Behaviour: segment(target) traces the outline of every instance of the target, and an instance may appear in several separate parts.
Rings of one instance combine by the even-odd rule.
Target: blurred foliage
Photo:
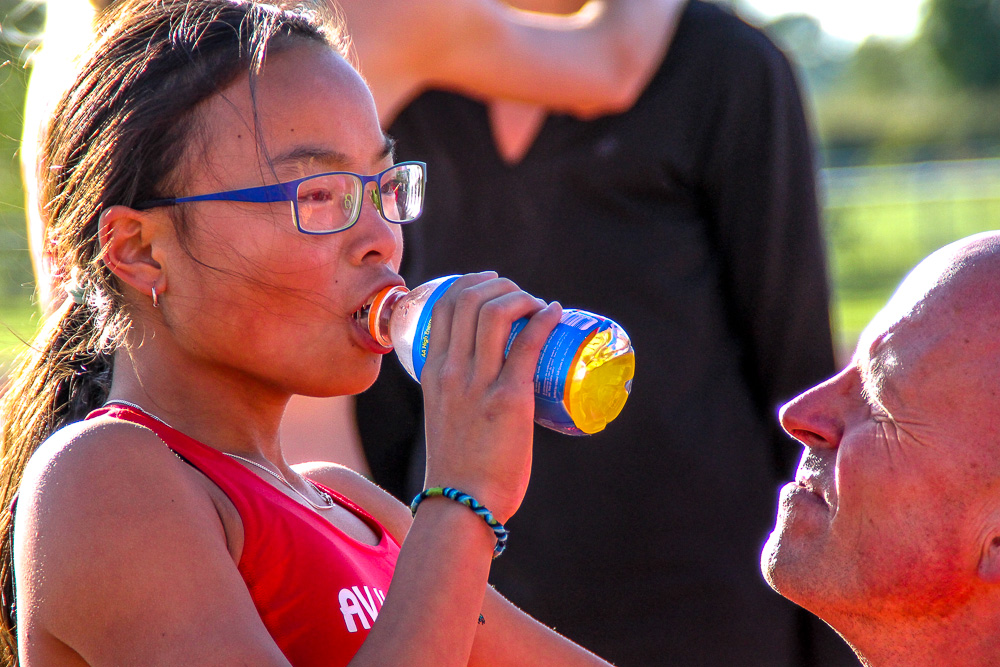
[[[42,18],[37,5],[0,0],[0,373],[13,346],[22,346],[21,342],[33,334],[38,318],[32,305],[32,275],[26,237],[18,148],[20,138],[24,98],[29,72],[24,63],[28,60],[33,46],[32,37],[40,30]]]
[[[1000,89],[1000,0],[928,0],[928,11],[922,37],[928,42],[952,78],[961,85],[971,88],[993,90]]]
[[[932,0],[921,32],[912,40],[871,38],[858,45],[832,39],[812,16],[788,15],[761,26],[792,58],[808,96],[824,162],[824,218],[834,290],[834,322],[842,356],[853,343],[859,331],[885,302],[898,282],[917,261],[934,249],[969,234],[1000,227],[1000,137],[1000,87],[986,85],[986,71],[1000,70],[1000,0]],[[952,43],[941,39],[946,23]],[[946,55],[948,47],[962,55]],[[970,23],[968,16],[977,12],[978,18]]]
[[[963,159],[996,156],[1000,145],[1000,94],[954,91],[947,95],[905,90],[888,90],[877,96],[858,90],[847,90],[825,95],[816,105],[816,123],[829,165],[860,164],[885,164],[931,160]]]
[[[1000,154],[1000,88],[971,83],[970,76],[985,80],[983,73],[963,75],[944,61],[937,35],[943,20],[932,7],[947,4],[991,7],[994,15],[1000,18],[1000,0],[931,0],[932,8],[920,34],[910,41],[870,38],[858,45],[837,41],[824,34],[813,17],[798,15],[782,17],[763,27],[794,61],[811,100],[816,127],[828,166],[882,164],[925,160],[988,157]],[[983,19],[975,29],[952,21],[950,30],[970,30],[969,43],[978,40],[983,51],[974,59],[979,70],[1000,69],[1000,24]]]

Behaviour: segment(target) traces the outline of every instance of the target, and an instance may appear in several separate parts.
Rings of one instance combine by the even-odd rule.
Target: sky
[[[872,35],[885,37],[906,38],[913,36],[920,26],[922,0],[742,0],[738,4],[756,11],[766,18],[774,18],[786,14],[795,13],[812,15],[819,20],[824,31],[832,36],[853,42],[859,42]]]

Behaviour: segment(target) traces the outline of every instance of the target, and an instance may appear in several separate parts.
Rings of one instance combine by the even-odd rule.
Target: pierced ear
[[[160,263],[154,259],[153,242],[162,223],[146,212],[120,205],[116,205],[102,211],[99,221],[99,238],[103,253],[103,262],[121,280],[144,294],[150,294],[154,287],[161,295],[165,290],[165,277]]]
[[[989,536],[989,540],[984,544],[980,559],[978,571],[981,579],[989,583],[996,584],[1000,584],[1000,527],[991,532]]]

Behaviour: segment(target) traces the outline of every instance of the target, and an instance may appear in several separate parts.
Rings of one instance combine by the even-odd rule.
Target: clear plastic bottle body
[[[422,370],[423,361],[426,357],[426,346],[430,339],[423,340],[424,352],[420,354],[421,341],[417,341],[418,335],[418,327],[428,301],[435,290],[449,277],[445,277],[425,283],[408,292],[392,304],[388,322],[389,338],[399,360],[410,376],[419,381],[419,371]],[[418,362],[414,364],[413,351],[415,341],[418,346]],[[426,308],[428,322],[425,327],[425,337],[429,336],[429,322],[430,308]]]
[[[630,392],[634,370],[634,351],[625,331],[612,320],[582,310],[564,309],[561,321],[543,346],[534,378],[536,404],[535,421],[541,425],[569,435],[584,435],[598,432],[619,414]],[[405,288],[391,288],[377,297],[369,314],[369,329],[378,342],[392,346],[406,371],[419,382],[429,342],[432,306],[458,276],[447,276],[423,284],[406,293]],[[522,318],[513,325],[506,349],[528,321]]]

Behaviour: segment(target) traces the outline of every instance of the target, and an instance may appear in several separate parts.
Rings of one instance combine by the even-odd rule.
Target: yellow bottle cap
[[[627,336],[618,326],[594,332],[580,348],[573,363],[573,369],[564,393],[564,406],[577,427],[585,433],[592,434],[600,431],[621,412],[628,397],[635,368],[635,355]]]

